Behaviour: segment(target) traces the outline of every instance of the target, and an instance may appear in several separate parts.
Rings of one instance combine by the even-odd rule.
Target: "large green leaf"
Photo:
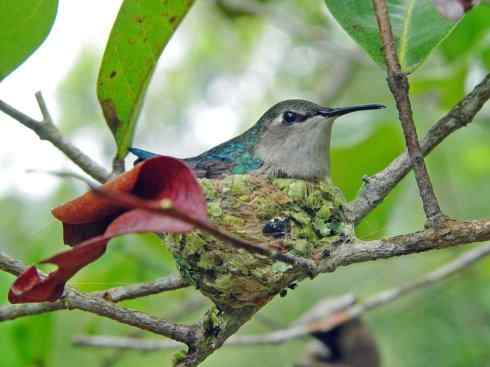
[[[451,32],[455,24],[439,15],[431,0],[388,0],[389,13],[395,38],[397,51],[403,72],[412,72],[422,63],[433,49]],[[384,59],[376,21],[371,0],[325,0],[329,9],[336,19],[353,39],[369,54],[376,63],[384,66]]]
[[[0,81],[4,78],[25,60],[37,49],[47,36],[54,22],[56,14],[58,2],[57,0],[1,0],[0,11]]]
[[[117,156],[120,160],[125,156],[132,140],[136,123],[147,86],[159,58],[165,46],[192,4],[194,0],[125,0],[120,9],[107,44],[98,78],[97,89],[98,98],[103,110],[105,118],[115,138],[117,145]]]

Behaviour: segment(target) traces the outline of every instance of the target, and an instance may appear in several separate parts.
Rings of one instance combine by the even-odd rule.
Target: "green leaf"
[[[454,31],[441,45],[441,51],[445,58],[449,62],[456,62],[473,54],[477,45],[487,46],[488,42],[485,38],[490,27],[490,7],[486,6],[480,6],[475,8],[464,16]]]
[[[127,149],[131,145],[136,123],[148,84],[158,60],[165,46],[194,1],[192,0],[124,0],[112,29],[104,55],[97,83],[97,95],[103,110],[106,121],[114,136],[117,144],[117,158],[122,159],[127,153]]]
[[[31,55],[40,45],[46,38],[54,22],[58,4],[58,0],[2,0],[0,11],[0,81],[2,80]]]
[[[439,15],[431,0],[388,0],[389,13],[396,44],[397,51],[403,72],[412,72],[426,59],[429,54],[454,28],[455,24]],[[353,39],[367,52],[376,63],[384,66],[384,60],[382,48],[378,32],[378,28],[371,0],[325,0],[328,7],[335,18]]]

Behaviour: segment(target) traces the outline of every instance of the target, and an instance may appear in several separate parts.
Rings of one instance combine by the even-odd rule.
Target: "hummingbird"
[[[290,99],[278,103],[268,109],[252,127],[240,135],[198,155],[184,160],[194,171],[199,178],[217,178],[233,174],[246,174],[251,173],[275,177],[309,180],[322,179],[330,177],[330,142],[333,123],[338,117],[358,111],[381,109],[386,107],[379,104],[368,104],[334,108],[321,106],[310,101],[298,99]],[[158,155],[138,148],[131,148],[130,152],[137,156],[135,164],[141,161]]]
[[[330,182],[330,165],[329,154],[332,125],[336,119],[351,112],[384,108],[378,104],[360,105],[336,108],[324,107],[305,100],[293,99],[279,102],[264,113],[254,125],[242,134],[196,156],[184,160],[195,172],[205,190],[210,223],[254,243],[305,258],[321,258],[328,255],[335,244],[347,242],[353,238],[353,226],[345,221],[343,196],[338,188]],[[230,251],[229,244],[205,233],[194,231],[182,236],[165,236],[164,241],[174,255],[179,271],[221,310],[232,312],[260,308],[277,294],[283,295],[305,276],[304,269],[298,269],[263,256],[256,256],[246,251]],[[138,157],[138,162],[157,155],[137,148],[129,150]]]

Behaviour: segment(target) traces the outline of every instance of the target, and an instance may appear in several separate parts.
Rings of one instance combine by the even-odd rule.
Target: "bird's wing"
[[[193,170],[198,178],[218,178],[232,171],[235,165],[232,161],[220,156],[212,156],[206,159],[201,156],[191,158],[183,159]],[[134,164],[136,164],[145,160],[160,155],[137,148],[130,148],[129,151],[137,157]]]
[[[209,159],[205,160],[201,159],[185,159],[184,161],[189,164],[199,178],[217,178],[221,177],[225,174],[230,173],[233,169],[235,165],[234,163],[229,161],[218,159]]]

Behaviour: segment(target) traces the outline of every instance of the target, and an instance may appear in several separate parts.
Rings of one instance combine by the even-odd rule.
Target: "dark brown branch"
[[[424,160],[419,143],[413,117],[409,93],[409,84],[407,76],[402,72],[398,59],[386,2],[385,0],[373,0],[373,4],[375,11],[386,64],[388,76],[388,84],[396,102],[409,156],[412,162],[425,213],[430,224],[437,224],[444,219],[431,182]]]
[[[472,122],[474,118],[490,97],[490,74],[487,74],[483,81],[479,84],[466,96],[447,114],[434,124],[423,139],[421,143],[421,148],[424,155],[428,154],[447,137],[452,133]],[[408,154],[405,152],[397,158],[387,167],[382,171],[371,177],[367,178],[363,187],[357,197],[350,205],[350,213],[349,218],[352,222],[357,223],[361,221],[367,214],[380,204],[383,200],[400,181],[408,173],[412,166]]]
[[[19,111],[0,99],[0,110],[36,133],[40,139],[48,141],[61,151],[79,167],[90,176],[100,182],[104,182],[109,178],[109,174],[104,168],[100,166],[88,156],[71,143],[64,138],[53,122],[41,93],[37,91],[36,96],[37,101],[43,117],[42,121],[36,120]]]

